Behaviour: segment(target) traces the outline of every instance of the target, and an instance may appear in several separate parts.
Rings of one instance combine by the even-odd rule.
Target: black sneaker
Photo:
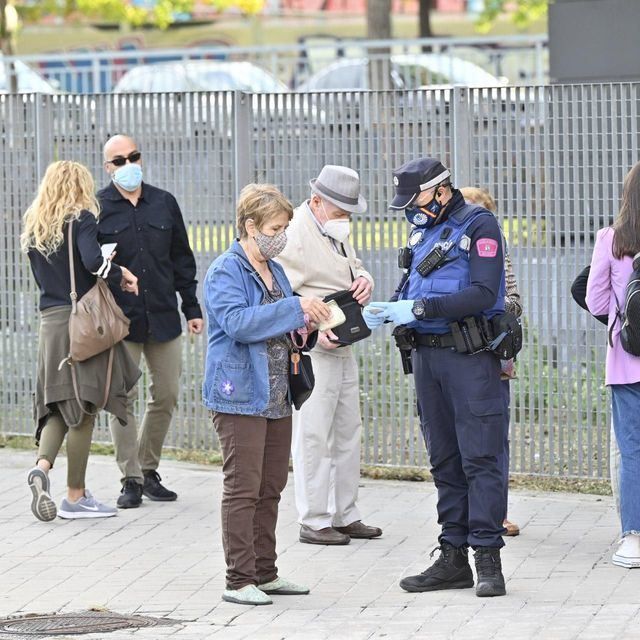
[[[438,590],[472,588],[474,583],[472,571],[469,564],[467,547],[456,548],[448,543],[443,541],[440,546],[435,548],[430,554],[431,558],[435,552],[440,549],[440,555],[433,565],[419,575],[403,578],[400,582],[400,587],[409,592],[422,592]]]
[[[475,562],[477,577],[476,595],[479,597],[485,597],[502,596],[506,594],[505,583],[501,568],[500,548],[479,547],[475,549]]]
[[[143,489],[142,485],[133,478],[125,478],[120,495],[117,500],[117,507],[122,509],[135,508],[139,507],[142,502],[142,495]]]
[[[161,484],[161,478],[155,470],[143,471],[144,478],[143,494],[152,501],[175,501],[178,495],[174,492],[169,490]]]

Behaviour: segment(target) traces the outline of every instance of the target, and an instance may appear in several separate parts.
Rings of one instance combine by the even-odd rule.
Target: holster
[[[393,330],[392,335],[394,338],[396,345],[400,352],[402,366],[404,374],[409,374],[413,373],[412,364],[412,351],[415,347],[414,331],[411,329],[403,325],[398,325]]]

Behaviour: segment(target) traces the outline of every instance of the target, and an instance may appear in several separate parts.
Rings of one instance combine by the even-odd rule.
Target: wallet
[[[346,316],[338,304],[335,300],[329,300],[327,303],[331,310],[331,316],[329,319],[319,323],[317,327],[319,331],[325,331],[329,329],[332,329],[346,322]]]

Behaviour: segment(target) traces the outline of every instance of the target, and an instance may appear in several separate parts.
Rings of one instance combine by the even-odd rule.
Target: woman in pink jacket
[[[601,229],[598,233],[593,253],[587,287],[586,302],[591,314],[608,314],[608,321],[610,338],[607,349],[606,366],[606,384],[611,387],[612,401],[612,416],[616,439],[621,453],[620,478],[620,511],[622,530],[622,538],[612,560],[614,564],[627,568],[640,567],[640,493],[637,488],[640,471],[640,358],[624,351],[620,342],[620,323],[617,312],[618,303],[623,304],[625,297],[625,290],[633,269],[633,257],[640,252],[640,163],[636,163],[625,179],[620,210],[612,227]]]

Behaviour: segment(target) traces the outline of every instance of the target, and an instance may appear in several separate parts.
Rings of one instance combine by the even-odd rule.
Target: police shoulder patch
[[[478,253],[479,257],[493,258],[496,257],[498,249],[498,242],[491,238],[482,238],[477,241],[476,246]]]

